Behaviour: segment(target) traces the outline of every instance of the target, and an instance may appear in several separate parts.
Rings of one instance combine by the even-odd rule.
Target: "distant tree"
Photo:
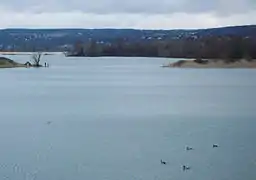
[[[42,55],[42,52],[36,52],[38,53],[34,53],[32,56],[33,65],[36,67],[40,67],[41,66],[40,63]]]
[[[81,41],[77,41],[74,48],[74,53],[79,56],[85,56],[83,44]]]
[[[228,35],[222,35],[216,36],[211,35],[207,36],[199,36],[195,38],[189,38],[185,37],[176,39],[160,39],[140,40],[142,39],[133,40],[116,38],[118,39],[112,39],[111,42],[106,43],[102,43],[98,41],[93,39],[86,43],[86,46],[82,46],[81,42],[75,43],[74,48],[73,55],[80,56],[133,56],[156,57],[188,58],[209,59],[224,59],[228,62],[232,62],[244,58],[250,60],[256,58],[256,53],[255,49],[256,45],[256,39],[251,37],[245,38],[240,36]],[[201,63],[205,63],[205,61],[197,61]]]

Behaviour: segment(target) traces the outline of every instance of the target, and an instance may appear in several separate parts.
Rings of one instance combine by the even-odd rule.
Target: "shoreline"
[[[4,57],[0,57],[0,69],[13,68],[28,68],[33,67],[37,68],[39,67],[43,67],[43,66],[39,64],[40,65],[36,65],[29,63],[31,62],[26,62],[25,64],[19,63],[11,59]]]
[[[26,67],[26,65],[24,64],[19,63],[12,60],[8,58],[4,57],[0,57],[0,68],[17,68]]]
[[[238,60],[232,60],[214,59],[208,59],[204,60],[198,59],[196,60],[182,60],[167,64],[168,65],[164,65],[161,67],[176,68],[202,68],[200,69],[215,68],[221,69],[225,68],[228,69],[243,68],[252,69],[256,68],[256,61],[255,59],[251,60],[240,59]]]
[[[21,64],[19,65],[0,65],[0,69],[4,69],[15,68],[26,68],[26,66]]]
[[[0,51],[0,55],[32,55],[36,52],[8,52]],[[63,54],[63,52],[41,52],[45,55],[58,55]]]

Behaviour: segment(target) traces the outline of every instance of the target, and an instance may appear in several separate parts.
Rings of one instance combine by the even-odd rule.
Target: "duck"
[[[183,170],[183,171],[188,170],[191,168],[185,165],[182,166]]]
[[[213,144],[213,148],[215,148],[220,147],[216,144]]]
[[[194,149],[192,147],[188,147],[187,145],[186,149],[187,151],[192,150]]]
[[[166,162],[161,159],[160,161],[162,165],[163,164],[166,165]]]

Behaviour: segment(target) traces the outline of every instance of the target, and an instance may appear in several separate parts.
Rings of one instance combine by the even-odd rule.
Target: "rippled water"
[[[32,69],[0,69],[0,175],[0,179],[19,180],[135,180],[249,180],[255,180],[256,176],[255,135],[256,119],[256,71],[243,69],[206,69],[177,69],[161,68],[160,65],[169,61],[165,59],[143,58],[66,58],[62,56],[45,56],[43,60],[50,62],[50,68]],[[14,60],[25,62],[30,58],[25,56],[11,56]],[[182,171],[182,164],[192,168],[187,171]],[[186,151],[185,146],[192,146],[194,150]],[[166,165],[160,165],[160,159],[167,161]],[[219,144],[219,148],[211,148],[214,143]]]

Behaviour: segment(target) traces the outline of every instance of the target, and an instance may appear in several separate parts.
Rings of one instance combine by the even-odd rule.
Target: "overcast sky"
[[[203,28],[225,26],[251,24],[256,24],[256,0],[122,0],[47,0],[0,0],[0,28],[130,28],[163,29],[192,28]]]

